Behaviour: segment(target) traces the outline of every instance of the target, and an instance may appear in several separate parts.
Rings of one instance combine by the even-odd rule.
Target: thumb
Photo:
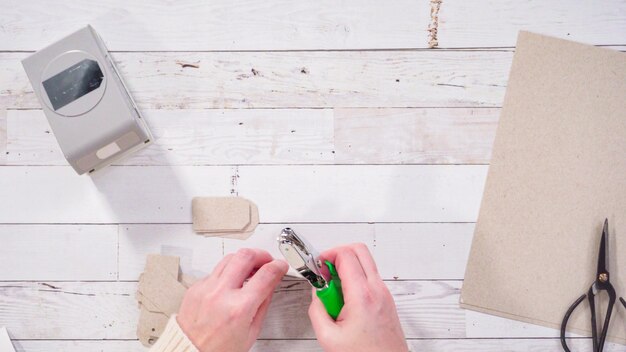
[[[309,317],[312,323],[313,328],[316,334],[316,336],[325,335],[332,329],[336,328],[336,323],[330,316],[327,312],[321,300],[317,297],[315,293],[315,289],[312,289],[312,300],[308,311]]]

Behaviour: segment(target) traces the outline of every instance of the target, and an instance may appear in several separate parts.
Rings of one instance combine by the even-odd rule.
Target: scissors
[[[588,291],[577,299],[569,308],[564,317],[561,325],[560,338],[562,346],[565,352],[570,352],[565,339],[565,332],[568,321],[572,313],[579,304],[586,299],[588,299],[591,313],[592,340],[593,344],[593,352],[602,352],[609,326],[611,315],[616,299],[616,293],[613,286],[610,282],[610,277],[608,269],[608,219],[605,219],[601,237],[596,276],[594,281]],[[596,320],[596,311],[595,298],[601,291],[606,291],[609,299],[604,322],[598,335],[598,326]],[[626,309],[626,302],[621,296],[619,299]]]

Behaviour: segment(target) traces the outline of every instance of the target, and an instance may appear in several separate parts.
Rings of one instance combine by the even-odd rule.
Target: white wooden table
[[[518,29],[524,29],[621,50],[626,49],[626,1],[591,1],[443,0],[438,18],[439,49],[428,49],[427,29],[431,20],[429,0],[364,1],[345,0],[291,1],[184,0],[180,1],[0,1],[0,291],[0,326],[7,326],[19,351],[145,351],[136,339],[137,306],[133,293],[147,253],[180,255],[184,272],[205,275],[224,254],[243,246],[267,248],[276,254],[274,237],[286,223],[298,230],[321,248],[357,241],[368,243],[394,296],[410,347],[415,351],[559,351],[558,332],[459,309],[458,299]],[[89,22],[101,33],[156,137],[156,144],[94,177],[75,175],[63,158],[21,66],[20,59]],[[192,196],[233,194],[247,197],[259,205],[262,223],[253,237],[246,242],[198,237],[190,229],[190,208]],[[310,293],[305,283],[290,281],[279,288],[255,351],[319,351],[306,312]],[[588,349],[587,340],[579,339],[571,343]],[[611,345],[612,352],[625,349]]]

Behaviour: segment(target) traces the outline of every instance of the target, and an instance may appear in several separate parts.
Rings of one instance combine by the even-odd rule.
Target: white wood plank
[[[0,199],[10,199],[10,202],[0,202],[0,223],[146,223],[191,222],[191,200],[195,195],[228,196],[232,188],[231,179],[232,171],[230,167],[113,167],[103,169],[101,173],[93,176],[79,176],[69,167],[0,167]]]
[[[348,51],[342,52],[182,52],[114,53],[114,58],[140,108],[167,108],[184,109],[207,108],[265,108],[380,107],[501,107],[513,53],[509,51]],[[0,106],[11,108],[39,108],[40,104],[35,98],[19,60],[25,57],[26,53],[1,53],[0,61]],[[197,64],[198,68],[189,67],[185,68],[178,64],[180,60]]]
[[[446,339],[436,340],[408,340],[410,351],[467,352],[479,351],[484,352],[531,352],[562,351],[560,339],[552,338],[550,339],[471,339],[450,340]],[[585,339],[568,340],[568,345],[575,351],[588,351],[592,349],[591,340]],[[624,346],[610,343],[606,343],[604,351],[623,351]]]
[[[533,352],[561,351],[561,344],[559,339],[447,339],[408,339],[409,350],[414,352],[427,351],[450,352]],[[290,351],[323,351],[316,340],[261,340],[257,342],[252,351],[259,352]],[[575,351],[588,351],[592,349],[591,339],[570,339],[567,344]],[[623,351],[624,346],[612,343],[607,343],[603,351],[610,352],[614,352]]]
[[[374,256],[378,264],[380,273],[384,278],[405,279],[463,279],[475,225],[471,223],[461,224],[456,224],[374,224],[375,230],[375,243]]]
[[[155,137],[156,143],[115,165],[209,165],[309,164],[488,164],[500,109],[482,108],[418,109],[312,109],[146,110],[144,114]],[[9,110],[7,118],[8,153],[6,163],[10,165],[68,165],[41,110]]]
[[[18,340],[13,342],[16,352],[48,352],[52,351],[75,352],[95,351],[102,352],[146,352],[148,349],[142,345],[138,340],[124,340],[76,341],[56,340]]]
[[[591,0],[578,1],[574,4],[566,0],[552,1],[535,0],[522,2],[513,0],[496,1],[478,0],[443,2],[439,14],[439,46],[448,48],[461,47],[510,47],[515,46],[518,30],[525,30],[591,44],[626,44],[626,2],[618,0],[605,1],[601,3]]]
[[[24,2],[16,3],[3,11],[0,21],[5,24],[0,34],[0,50],[37,50],[88,23],[93,24],[103,37],[111,50],[129,51],[263,50],[425,48],[430,8],[428,1],[400,1],[391,6],[374,1],[318,2],[312,4],[275,0],[262,4],[252,1],[230,2],[222,0],[208,3],[195,0],[180,1],[173,4],[166,1],[153,2],[150,6],[126,3],[120,0],[110,0],[89,6],[77,1],[65,2],[55,1],[42,3]],[[626,44],[625,32],[624,3],[618,0],[607,1],[600,6],[590,0],[579,2],[574,6],[565,1],[534,1],[522,3],[510,0],[493,3],[485,0],[443,3],[439,13],[439,47],[483,47],[514,46],[517,31],[523,29],[595,44]],[[28,21],[22,16],[29,13]]]
[[[386,166],[316,166],[262,167],[244,166],[238,168],[238,194],[256,202],[259,207],[261,222],[472,222],[476,219],[487,169],[487,166],[422,166],[416,165]]]
[[[0,109],[0,165],[5,165],[7,158],[7,110]]]
[[[248,166],[236,168],[208,166],[144,167],[110,167],[92,178],[78,176],[68,167],[0,167],[0,199],[11,199],[11,202],[0,202],[0,223],[191,223],[191,199],[195,196],[226,196],[234,189],[259,205],[261,222],[468,222],[475,221],[482,193],[487,166],[430,166],[416,165],[382,166]]]
[[[260,248],[268,251],[276,258],[283,258],[277,248],[276,239],[282,228],[290,227],[303,236],[320,252],[337,246],[358,242],[365,243],[375,257],[379,271],[384,279],[419,280],[441,279],[458,280],[463,278],[473,231],[474,224],[312,224],[293,223],[289,224],[260,224],[253,235],[245,241],[231,239],[207,238],[194,234],[189,224],[171,225],[120,225],[119,264],[120,280],[136,280],[143,269],[146,254],[155,253],[180,256],[182,271],[191,275],[202,276],[210,273],[215,264],[222,258],[222,240],[224,254],[235,252],[241,248]]]
[[[411,351],[470,352],[528,352],[559,351],[561,347],[559,339],[429,339],[408,339],[408,344]],[[64,341],[44,340],[42,341],[13,341],[17,352],[45,352],[54,351],[75,352],[94,351],[117,352],[145,352],[146,348],[137,341],[116,341],[112,340],[96,341]],[[317,341],[313,340],[258,340],[251,351],[260,352],[295,351],[304,352],[321,352],[322,350]],[[568,341],[568,345],[574,350],[583,351],[591,350],[591,341],[587,339],[575,339]],[[623,346],[611,343],[606,343],[604,351],[609,352],[623,351]]]
[[[117,226],[113,225],[0,225],[0,280],[114,280],[117,276]]]
[[[335,109],[334,114],[336,163],[412,164],[410,163],[433,164],[459,163],[464,164],[488,164],[491,156],[491,151],[500,109],[462,109]]]
[[[555,338],[527,339],[447,339],[408,339],[407,341],[410,351],[418,352],[425,351],[450,352],[530,352],[562,351],[560,340]],[[254,352],[268,351],[266,352],[281,351],[323,351],[316,340],[311,340],[262,340],[257,342],[253,349]],[[574,351],[588,351],[592,349],[591,339],[568,339],[568,346]],[[607,343],[603,351],[610,352],[623,351],[624,346],[613,343]]]
[[[365,243],[372,251],[374,247],[374,227],[370,224],[261,224],[257,228],[254,234],[248,239],[244,241],[233,239],[224,239],[224,254],[232,253],[241,248],[258,248],[266,250],[275,258],[284,259],[278,249],[277,238],[283,228],[289,227],[308,240],[315,249],[321,252],[327,249],[356,242]],[[290,269],[290,275],[297,275],[295,269]]]
[[[147,148],[120,162],[116,165],[203,165],[246,164],[324,164],[333,163],[333,115],[330,109],[282,109],[212,110],[147,110],[143,112],[153,134],[155,143]],[[44,115],[41,110],[9,110],[8,115],[8,133],[9,145],[7,158],[10,165],[68,165]]]
[[[138,310],[135,298],[136,282],[57,282],[54,289],[35,282],[2,282],[0,286],[0,324],[8,327],[14,339],[135,339]],[[449,282],[445,281],[429,282],[398,281],[387,283],[397,304],[401,321],[407,337],[432,338],[460,338],[465,336],[464,311],[458,308],[458,302],[460,282]],[[315,338],[306,312],[311,298],[310,285],[303,281],[286,281],[277,289],[261,334],[261,338],[284,339]]]
[[[223,256],[223,240],[219,238],[207,238],[194,233],[190,224],[180,225],[119,225],[119,280],[138,280],[139,275],[143,272],[146,256],[152,254],[172,255],[180,257],[181,270],[184,273],[198,277],[202,277],[208,274]]]
[[[36,101],[30,84],[21,64],[21,60],[29,55],[24,53],[0,53],[0,88],[0,110],[4,110],[12,107],[25,106],[23,107],[35,106],[40,107]]]
[[[0,287],[0,325],[7,327],[13,339],[136,339],[136,326],[139,313],[135,297],[136,283],[132,282],[55,282],[52,286],[37,282],[1,282]]]
[[[121,0],[109,0],[91,4],[74,0],[70,1],[19,2],[6,7],[0,15],[0,23],[4,24],[0,36],[0,50],[37,50],[89,23],[97,29],[111,50],[128,51],[182,51],[227,50],[260,50],[394,48],[427,47],[425,30],[428,19],[428,0],[398,0],[392,6],[376,1],[361,1],[351,0],[339,2],[327,0],[310,3],[276,0],[261,3],[249,0],[235,2],[224,0],[211,1],[187,0],[172,2],[164,0],[153,1],[148,4],[126,2]]]
[[[463,280],[474,227],[473,223],[461,224],[310,224],[291,224],[261,224],[253,236],[245,241],[224,239],[224,253],[230,253],[242,248],[260,248],[268,251],[276,258],[283,258],[277,248],[276,239],[282,228],[290,227],[305,238],[320,252],[337,246],[358,242],[364,243],[370,248],[382,277],[387,280],[399,279],[404,280]]]
[[[11,269],[0,272],[0,280],[111,280],[116,278],[119,252],[119,280],[136,281],[145,264],[145,255],[152,253],[180,256],[182,272],[192,275],[201,276],[208,274],[223,255],[244,247],[265,249],[277,258],[283,258],[277,250],[276,237],[282,228],[291,227],[310,241],[319,251],[345,244],[359,242],[367,244],[376,259],[379,270],[384,279],[420,280],[437,279],[463,279],[474,224],[260,224],[254,235],[245,241],[216,238],[207,238],[194,234],[189,224],[165,225],[119,225],[119,247],[117,226],[105,225],[0,225],[0,235],[3,245],[0,249],[0,266]]]
[[[470,310],[466,310],[466,330],[468,338],[495,337],[523,337],[527,336],[544,337],[559,337],[560,333],[558,330],[542,326],[530,324],[481,313]]]

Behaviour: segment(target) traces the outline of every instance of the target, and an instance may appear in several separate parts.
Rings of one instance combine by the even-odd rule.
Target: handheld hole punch
[[[309,282],[316,290],[316,295],[322,302],[330,316],[335,320],[338,316],[344,304],[341,282],[334,265],[328,261],[324,261],[330,273],[330,278],[324,277],[321,272],[322,266],[318,254],[306,240],[295,233],[295,231],[289,228],[285,228],[281,232],[277,240],[280,251],[288,263],[293,268]]]

